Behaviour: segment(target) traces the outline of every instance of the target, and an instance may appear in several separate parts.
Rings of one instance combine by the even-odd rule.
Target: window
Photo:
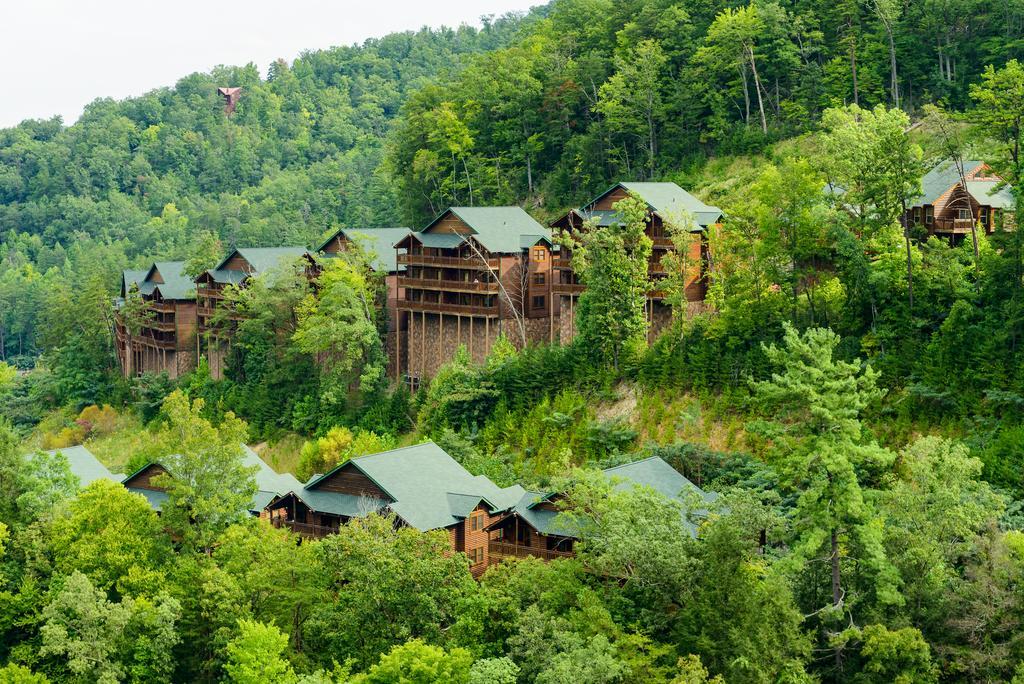
[[[916,206],[913,210],[913,222],[915,225],[920,224],[921,220],[921,208]]]
[[[467,554],[470,560],[471,565],[476,565],[482,563],[484,560],[484,547],[475,547],[477,548],[470,549]]]
[[[485,526],[485,516],[481,513],[475,512],[470,515],[469,523],[470,521],[470,531],[477,531],[482,530]]]
[[[546,297],[542,295],[538,296],[534,296],[532,299],[532,309],[541,309],[545,308],[546,301]]]
[[[983,209],[980,212],[980,221],[983,226],[987,226],[988,224],[989,212]]]
[[[537,261],[545,261],[547,252],[545,248],[541,247],[535,247],[533,250],[533,259]]]
[[[931,205],[925,208],[925,223],[930,226],[934,221],[934,209]]]
[[[534,285],[545,285],[545,273],[534,273],[532,279]]]
[[[968,220],[972,218],[969,210],[964,208],[958,209],[958,214],[957,218],[961,220]]]

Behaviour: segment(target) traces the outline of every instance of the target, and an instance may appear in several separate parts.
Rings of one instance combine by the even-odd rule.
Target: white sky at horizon
[[[286,2],[263,0],[181,0],[159,5],[127,0],[0,0],[0,119],[0,128],[16,125],[23,120],[61,115],[67,125],[76,121],[86,104],[104,96],[121,99],[173,84],[190,73],[208,71],[215,66],[255,63],[264,77],[269,64],[280,57],[291,61],[303,51],[357,43],[393,32],[438,26],[479,25],[482,16],[526,10],[544,0],[374,0],[366,3],[349,0],[293,0]]]

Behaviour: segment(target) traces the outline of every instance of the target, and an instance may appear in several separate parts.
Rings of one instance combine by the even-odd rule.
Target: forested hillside
[[[1019,197],[1024,120],[1024,4],[1016,0],[753,0],[555,0],[525,17],[504,17],[479,29],[424,30],[276,62],[264,79],[252,66],[187,76],[174,87],[122,102],[98,101],[72,126],[36,121],[0,132],[0,660],[0,682],[183,682],[601,684],[1024,682],[1024,238]],[[202,360],[187,375],[123,377],[113,348],[113,303],[122,269],[178,258],[202,273],[232,246],[314,245],[336,227],[419,226],[449,205],[519,204],[545,225],[620,181],[671,181],[721,209],[721,223],[695,231],[692,216],[666,217],[658,279],[651,274],[651,209],[638,193],[624,193],[607,220],[556,237],[579,279],[572,341],[519,347],[501,336],[478,365],[464,348],[422,384],[387,380],[382,276],[358,245],[320,265],[277,269],[229,293],[232,341],[222,379]],[[519,484],[575,547],[546,546],[474,573],[452,527],[419,531],[398,517],[345,508],[328,534],[301,539],[243,511],[258,489],[239,452],[243,441],[305,485],[363,456],[432,440],[473,477],[507,489]],[[113,472],[138,474],[154,462],[173,463],[185,476],[158,475],[159,494],[97,480],[80,492],[65,457],[38,451],[83,443]],[[657,457],[714,497],[682,500],[650,488],[624,488],[598,471]],[[970,184],[969,167],[1000,211],[951,218],[952,231],[937,233],[920,196]],[[690,254],[699,254],[706,297],[690,300]],[[226,115],[218,86],[243,87],[237,111]],[[466,525],[486,541],[529,545],[530,534],[507,537]],[[672,320],[651,335],[654,289]],[[445,490],[445,506],[465,507],[467,493]],[[127,321],[142,301],[128,297],[117,314]],[[924,182],[943,163],[946,185]]]

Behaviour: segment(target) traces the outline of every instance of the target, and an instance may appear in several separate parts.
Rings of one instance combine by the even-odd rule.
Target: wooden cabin
[[[224,100],[224,112],[228,115],[233,114],[241,97],[242,91],[242,87],[218,87],[218,93]]]
[[[551,224],[555,231],[577,232],[590,225],[599,228],[621,223],[621,219],[613,206],[633,192],[638,195],[648,204],[648,224],[646,232],[654,244],[649,266],[649,276],[655,284],[649,293],[647,306],[651,338],[655,336],[671,321],[671,311],[664,301],[664,293],[658,288],[657,281],[667,276],[661,258],[675,248],[667,228],[667,224],[690,225],[691,231],[699,234],[699,239],[693,241],[687,261],[693,266],[687,287],[687,299],[694,310],[700,310],[706,297],[709,256],[707,230],[721,221],[722,210],[704,203],[674,183],[664,182],[621,182],[613,186],[582,207],[572,210]],[[562,246],[554,265],[554,294],[559,298],[560,324],[559,338],[565,344],[575,336],[575,311],[578,298],[584,288],[573,268],[571,251]]]
[[[406,269],[406,264],[399,264],[394,245],[402,240],[411,233],[411,229],[401,227],[389,228],[357,229],[338,229],[314,251],[323,258],[330,258],[357,245],[370,259],[371,267],[385,278],[386,300],[377,304],[385,315],[387,323],[385,350],[388,360],[388,377],[399,378],[399,368],[406,366],[405,358],[398,355],[407,351],[407,345],[401,344],[400,337],[407,335],[407,313],[398,310],[398,301],[404,297],[404,288],[400,286],[399,279]]]
[[[324,474],[313,478],[304,486],[275,499],[268,507],[271,523],[279,527],[286,527],[303,536],[320,537],[335,533],[343,523],[375,513],[393,514],[399,523],[422,531],[446,530],[452,551],[465,553],[475,576],[481,575],[490,562],[488,526],[523,497],[525,490],[517,486],[502,489],[485,477],[472,475],[433,442],[417,445],[352,459]]]
[[[115,337],[118,357],[124,377],[133,377],[148,372],[159,373],[166,372],[170,378],[176,378],[192,370],[196,362],[197,311],[195,288],[191,279],[183,273],[184,262],[157,262],[145,271],[123,271],[120,296],[117,301],[115,319]],[[131,296],[139,296],[147,305],[149,315],[147,320],[131,322],[124,319],[123,306]]]
[[[552,289],[552,245],[550,232],[519,207],[451,207],[420,230],[395,243],[397,263],[407,268],[397,281],[404,294],[396,307],[407,319],[406,350],[398,352],[408,360],[399,370],[415,388],[420,380],[433,376],[455,353],[459,346],[465,346],[474,362],[483,362],[499,334],[503,334],[514,344],[553,340],[555,335]]]
[[[1014,206],[1013,194],[1003,179],[994,173],[986,163],[979,161],[963,161],[964,181],[954,161],[945,161],[932,169],[922,178],[922,192],[913,200],[904,217],[904,225],[922,227],[928,234],[947,239],[956,245],[972,232],[972,227],[977,226],[986,234],[990,234],[1000,227],[1004,229],[1012,227]]]
[[[488,526],[487,530],[490,539],[489,558],[498,563],[502,558],[532,556],[547,560],[572,556],[577,538],[576,530],[561,515],[563,494],[559,492],[527,492],[517,503]],[[718,497],[716,493],[704,492],[659,457],[645,459],[603,470],[616,489],[626,489],[639,486],[648,487],[686,506],[694,499],[703,503],[703,508],[691,511],[684,510],[682,522],[691,535],[696,536],[697,529],[690,517],[706,517],[707,509]]]
[[[224,365],[238,317],[229,310],[224,296],[228,287],[243,288],[253,277],[285,267],[290,263],[302,260],[310,277],[315,273],[316,263],[305,247],[280,247],[276,248],[235,248],[216,266],[199,275],[195,280],[195,287],[197,307],[198,334],[195,344],[196,353],[205,357],[212,377],[217,380],[223,377]]]
[[[241,443],[242,459],[245,466],[253,469],[256,488],[247,510],[253,516],[268,517],[267,507],[274,499],[302,485],[291,473],[280,474],[273,470],[247,445]],[[121,480],[122,484],[131,492],[141,494],[157,512],[161,511],[168,497],[165,486],[156,481],[159,475],[174,476],[164,465],[158,462],[151,462]]]

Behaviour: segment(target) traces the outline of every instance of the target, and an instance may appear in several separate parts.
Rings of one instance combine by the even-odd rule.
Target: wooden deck
[[[433,302],[398,300],[397,309],[401,311],[411,311],[431,313],[438,313],[495,318],[499,318],[499,309],[497,305],[489,307],[485,306],[453,304]]]
[[[496,541],[490,541],[488,547],[489,555],[496,559],[512,557],[516,558],[535,557],[545,560],[551,560],[559,558],[570,558],[574,556],[573,552],[545,550],[511,543]]]

